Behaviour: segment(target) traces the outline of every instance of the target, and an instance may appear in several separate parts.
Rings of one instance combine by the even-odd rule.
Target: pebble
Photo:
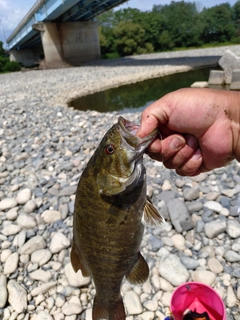
[[[19,258],[19,254],[16,252],[13,253],[7,258],[5,263],[4,266],[4,274],[11,274],[15,272],[18,266]]]
[[[70,240],[63,234],[59,232],[56,232],[53,236],[51,240],[51,242],[49,248],[52,253],[57,253],[61,251],[61,250],[69,247],[70,245]]]
[[[41,216],[43,219],[45,223],[50,224],[55,222],[61,219],[61,213],[59,211],[53,210],[47,210],[43,212]]]
[[[32,194],[31,190],[28,188],[26,188],[18,192],[17,197],[17,199],[16,199],[18,203],[19,204],[23,205],[27,203],[31,198]]]
[[[181,263],[180,259],[175,255],[173,254],[168,254],[170,255],[163,256],[161,260],[160,261],[159,271],[160,275],[172,284],[172,285],[177,286],[187,281],[189,277],[189,273],[185,266]]]
[[[7,285],[8,293],[8,300],[13,309],[18,313],[18,314],[26,311],[27,309],[27,293],[23,286],[19,284],[16,280],[9,280]]]
[[[42,249],[45,249],[46,245],[46,243],[42,236],[36,235],[38,236],[33,237],[26,242],[19,250],[20,254],[32,254],[34,251]]]
[[[7,277],[5,275],[1,275],[0,278],[0,308],[3,308],[5,305],[7,301],[8,296],[7,287]]]
[[[143,308],[138,295],[137,294],[137,293],[132,290],[125,292],[124,301],[125,307],[129,315],[137,315],[142,313],[143,309]]]
[[[217,219],[218,220],[215,220],[205,224],[205,233],[208,238],[212,238],[216,237],[220,234],[226,231],[227,227],[226,221],[225,220],[221,220]]]
[[[135,56],[130,59],[104,60],[93,65],[81,67],[0,74],[0,105],[3,117],[0,117],[0,259],[0,318],[12,320],[78,320],[91,320],[92,306],[95,289],[90,278],[83,278],[81,272],[74,272],[69,261],[72,238],[73,215],[75,196],[78,180],[94,149],[99,143],[105,131],[116,121],[120,112],[102,113],[94,111],[81,111],[66,107],[66,102],[74,96],[83,95],[123,83],[140,80],[147,76],[154,77],[164,73],[186,70],[186,62],[192,65],[216,64],[218,56],[225,52],[226,47],[186,51],[191,59],[186,59],[186,52],[162,52],[151,55]],[[149,194],[155,206],[164,216],[168,222],[158,228],[146,228],[141,250],[150,267],[150,276],[148,281],[142,285],[131,285],[124,281],[123,300],[128,313],[127,320],[140,319],[146,320],[163,319],[168,315],[171,296],[174,289],[184,282],[196,279],[212,285],[220,292],[227,306],[227,312],[236,318],[240,318],[240,312],[237,308],[237,300],[240,295],[238,288],[240,256],[239,242],[240,206],[240,165],[235,161],[223,168],[194,177],[180,177],[172,170],[168,170],[159,162],[153,161],[146,156],[144,160],[148,175],[147,185]],[[140,113],[121,113],[124,117],[135,122],[139,122]],[[240,46],[231,46],[231,50],[240,53]],[[179,63],[172,66],[170,58]]]
[[[193,281],[200,282],[208,285],[211,286],[214,282],[216,278],[216,276],[213,272],[206,270],[197,270],[193,271],[191,276]]]
[[[5,210],[10,209],[16,207],[18,203],[16,199],[14,198],[6,198],[0,201],[0,210]]]
[[[83,277],[81,271],[79,270],[76,274],[72,267],[71,263],[69,263],[64,267],[64,271],[67,278],[68,282],[70,286],[79,287],[81,287],[89,284],[91,280],[91,278],[89,277]]]

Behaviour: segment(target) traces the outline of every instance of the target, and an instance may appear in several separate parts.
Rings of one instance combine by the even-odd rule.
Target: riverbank
[[[90,64],[77,68],[54,70],[31,71],[0,75],[0,262],[0,318],[4,320],[90,320],[95,289],[90,279],[75,275],[71,267],[69,257],[72,238],[73,211],[76,188],[80,176],[91,155],[106,131],[118,118],[118,112],[101,113],[90,111],[83,112],[66,107],[66,102],[76,95],[91,93],[110,87],[170,73],[185,71],[191,68],[215,64],[227,48],[215,48],[213,49],[195,50],[139,56]],[[240,166],[235,161],[228,166],[194,178],[178,177],[174,171],[165,169],[161,163],[154,162],[145,156],[148,192],[155,206],[170,221],[161,228],[146,229],[141,250],[150,268],[150,277],[145,284],[132,286],[125,281],[122,288],[124,302],[128,315],[127,320],[163,320],[169,311],[170,298],[175,287],[185,281],[202,281],[215,288],[224,300],[230,320],[240,319],[240,237],[239,209],[240,205]],[[129,113],[121,115],[132,121],[139,121],[140,114]],[[234,53],[239,53],[240,47],[236,46],[230,48]]]
[[[196,68],[216,65],[223,53],[228,49],[232,50],[235,54],[240,54],[240,46],[229,46],[214,48],[189,50],[183,51],[158,53],[145,55],[133,56],[119,59],[107,60],[103,60],[79,67],[50,70],[36,70],[5,74],[0,75],[0,104],[10,100],[21,101],[32,100],[32,92],[37,100],[38,98],[52,105],[66,105],[70,99],[121,85],[158,77],[179,72],[187,71]]]

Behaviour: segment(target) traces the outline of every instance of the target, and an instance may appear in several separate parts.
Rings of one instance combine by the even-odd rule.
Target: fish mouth
[[[118,123],[120,127],[120,131],[123,138],[126,142],[128,146],[135,154],[134,160],[142,156],[144,152],[151,143],[154,140],[158,133],[158,130],[156,129],[148,135],[142,138],[141,138],[136,135],[140,127],[140,125],[132,122],[123,118],[124,117],[119,117],[118,119]]]

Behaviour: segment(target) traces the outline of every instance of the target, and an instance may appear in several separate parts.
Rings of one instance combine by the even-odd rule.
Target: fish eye
[[[108,144],[107,146],[106,144],[105,151],[107,155],[112,154],[114,153],[115,149],[113,144]]]

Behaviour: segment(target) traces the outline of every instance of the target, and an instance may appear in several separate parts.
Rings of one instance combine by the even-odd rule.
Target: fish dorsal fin
[[[89,277],[90,275],[89,273],[83,265],[82,260],[81,254],[80,254],[75,245],[74,242],[73,242],[71,250],[71,254],[70,256],[71,262],[73,269],[77,274],[78,270],[81,270],[83,276],[85,277]]]
[[[142,222],[145,226],[150,227],[155,227],[165,222],[165,220],[164,218],[157,210],[153,205],[149,197],[147,197],[146,202],[144,208],[143,216],[142,218]]]
[[[132,284],[139,284],[144,283],[147,279],[149,275],[149,269],[148,265],[143,257],[140,252],[139,252],[137,261],[132,268],[128,274],[126,274],[126,279]]]

